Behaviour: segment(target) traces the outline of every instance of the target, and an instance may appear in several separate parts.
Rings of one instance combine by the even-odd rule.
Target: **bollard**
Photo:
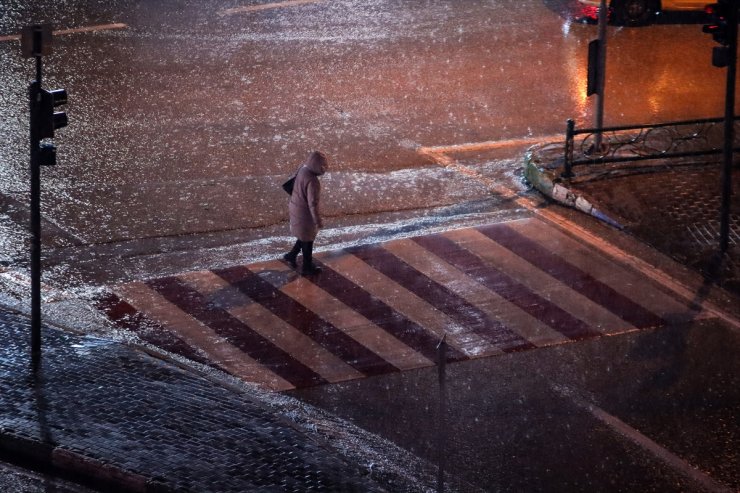
[[[567,121],[565,141],[564,152],[564,170],[561,174],[561,178],[569,178],[573,177],[572,169],[573,153],[573,142],[575,130],[575,121],[569,118]]]

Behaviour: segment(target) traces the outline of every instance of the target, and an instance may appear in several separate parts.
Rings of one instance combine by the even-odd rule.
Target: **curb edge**
[[[535,157],[535,151],[538,146],[534,146],[525,153],[524,177],[534,188],[547,197],[552,200],[568,207],[573,208],[590,215],[620,230],[624,230],[624,226],[593,205],[588,200],[562,185],[559,178],[554,176],[554,172],[539,165]]]

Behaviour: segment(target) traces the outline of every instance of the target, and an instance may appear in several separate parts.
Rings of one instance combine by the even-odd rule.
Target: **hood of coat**
[[[327,157],[321,152],[317,151],[313,151],[309,156],[304,165],[312,172],[317,175],[323,175],[326,171],[328,167]]]

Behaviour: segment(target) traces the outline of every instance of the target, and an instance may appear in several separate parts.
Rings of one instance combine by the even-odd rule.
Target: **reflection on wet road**
[[[58,134],[59,165],[43,172],[43,215],[52,223],[91,244],[267,227],[285,222],[285,203],[276,183],[291,172],[312,148],[324,149],[332,158],[333,169],[351,182],[376,173],[381,179],[368,182],[371,193],[338,183],[332,217],[433,207],[461,202],[471,185],[462,180],[445,185],[450,193],[412,196],[401,188],[377,194],[388,172],[404,170],[433,181],[445,178],[423,171],[437,164],[418,149],[483,142],[531,141],[563,132],[566,118],[575,118],[579,126],[592,122],[592,103],[584,96],[586,45],[595,35],[595,27],[574,22],[571,2],[366,2],[355,0],[250,4],[181,2],[176,9],[166,2],[138,3],[120,0],[93,7],[77,0],[28,2],[15,0],[0,21],[0,36],[13,36],[28,22],[52,21],[57,28],[53,54],[44,59],[47,86],[67,88],[70,125]],[[722,73],[710,67],[711,42],[697,24],[662,24],[640,29],[610,28],[605,121],[609,124],[636,123],[714,116],[722,112]],[[0,151],[0,196],[4,202],[25,204],[27,195],[27,83],[33,68],[19,54],[17,40],[0,42],[0,100],[5,116],[1,124],[6,140]],[[96,26],[122,26],[127,29],[99,30]],[[493,174],[488,181],[501,182],[505,177]]]

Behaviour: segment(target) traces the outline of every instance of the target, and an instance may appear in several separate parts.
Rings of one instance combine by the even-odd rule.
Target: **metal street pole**
[[[31,245],[31,349],[33,365],[37,367],[40,360],[41,350],[41,295],[40,291],[41,277],[41,231],[40,208],[40,144],[41,138],[39,130],[41,100],[42,68],[42,55],[48,52],[48,46],[51,34],[51,27],[37,25],[24,29],[22,43],[23,56],[35,57],[35,66],[36,70],[35,79],[29,86],[30,136],[30,167],[31,189],[30,219]]]
[[[32,337],[32,356],[35,362],[40,357],[41,347],[41,302],[40,287],[41,269],[40,265],[41,239],[40,200],[40,175],[39,156],[40,140],[38,136],[37,125],[33,124],[38,112],[41,82],[41,56],[36,56],[36,80],[30,86],[29,91],[32,120],[30,137],[31,208],[30,224],[31,234],[31,271]]]
[[[54,108],[67,103],[67,94],[64,89],[46,90],[42,89],[42,56],[51,53],[52,28],[50,24],[28,26],[22,29],[21,44],[21,55],[26,58],[35,58],[36,68],[36,79],[29,84],[30,135],[30,166],[31,188],[30,220],[31,240],[31,348],[33,367],[38,368],[41,352],[41,220],[40,205],[41,187],[40,166],[56,165],[56,147],[50,143],[40,144],[45,139],[53,139],[55,129],[66,126],[68,121],[66,113],[56,112]]]
[[[734,138],[734,116],[738,33],[738,7],[734,1],[728,13],[727,21],[729,44],[728,50],[724,132],[723,166],[722,171],[722,193],[720,219],[720,253],[725,254],[728,250],[730,226],[730,205],[732,190],[732,173]]]
[[[23,28],[21,39],[21,55],[26,58],[35,58],[35,80],[29,84],[30,144],[30,165],[31,193],[30,216],[31,250],[31,347],[33,367],[37,368],[40,361],[41,349],[41,226],[40,200],[41,190],[40,165],[50,165],[55,163],[55,147],[51,145],[40,145],[44,138],[53,137],[53,129],[66,125],[66,114],[53,114],[53,106],[66,101],[66,92],[60,91],[49,92],[42,89],[42,56],[51,53],[52,26],[48,24],[27,26]]]
[[[597,75],[596,86],[596,90],[597,98],[596,103],[595,126],[597,130],[595,135],[594,152],[599,153],[602,147],[602,132],[604,116],[604,99],[605,79],[606,57],[606,30],[608,18],[608,9],[606,0],[601,0],[599,9],[598,20],[598,51],[596,77]]]

